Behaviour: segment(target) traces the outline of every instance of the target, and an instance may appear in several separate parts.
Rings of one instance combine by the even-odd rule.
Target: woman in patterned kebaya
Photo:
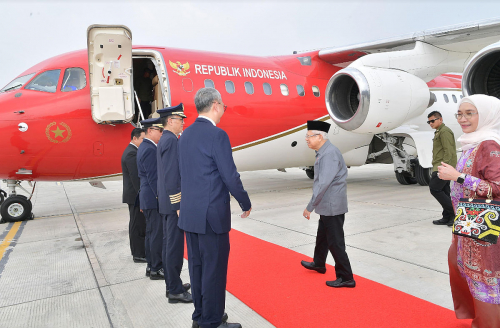
[[[490,191],[494,200],[500,200],[500,100],[494,97],[483,95],[474,95],[461,99],[456,117],[464,133],[458,140],[461,144],[463,153],[458,161],[456,169],[444,163],[438,169],[438,175],[442,180],[452,180],[451,196],[455,212],[459,201],[462,197],[468,198],[475,197],[485,199]],[[500,241],[496,244],[479,241],[470,238],[453,235],[452,243],[448,253],[450,276],[450,281],[456,317],[460,319],[473,319],[472,328],[500,328]],[[500,225],[500,221],[494,223]]]

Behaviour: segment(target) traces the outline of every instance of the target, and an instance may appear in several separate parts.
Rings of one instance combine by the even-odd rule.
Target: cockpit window
[[[41,91],[46,92],[55,93],[57,86],[61,70],[57,69],[58,70],[54,70],[46,71],[40,74],[33,79],[24,89],[30,90]]]
[[[65,71],[61,88],[61,91],[66,92],[74,91],[83,89],[86,85],[86,78],[85,71],[80,68],[69,68],[65,70]]]
[[[25,83],[31,79],[35,73],[33,73],[19,77],[15,79],[2,89],[0,91],[1,92],[18,89],[22,87]]]

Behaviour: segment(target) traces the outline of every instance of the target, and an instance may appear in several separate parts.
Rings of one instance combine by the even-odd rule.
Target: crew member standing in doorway
[[[454,135],[451,129],[444,125],[441,113],[437,111],[433,111],[428,114],[428,120],[427,122],[431,128],[436,130],[434,135],[433,144],[433,161],[432,159],[433,170],[429,186],[431,194],[433,195],[443,208],[442,214],[442,218],[438,220],[434,220],[432,224],[439,225],[445,225],[452,226],[455,216],[450,194],[450,181],[440,179],[438,173],[438,167],[443,162],[455,168],[457,162],[456,147]]]

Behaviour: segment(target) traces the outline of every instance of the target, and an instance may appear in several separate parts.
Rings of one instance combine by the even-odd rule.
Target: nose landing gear
[[[33,219],[31,197],[35,187],[34,185],[31,193],[24,188],[20,185],[21,181],[17,180],[7,180],[7,185],[9,192],[8,198],[6,192],[0,189],[0,214],[2,219],[1,222],[11,222],[22,221],[26,220]],[[16,192],[16,188],[20,188],[25,191],[29,194],[29,198],[23,195],[18,195]]]

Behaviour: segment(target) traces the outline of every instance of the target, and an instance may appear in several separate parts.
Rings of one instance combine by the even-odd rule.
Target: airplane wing
[[[417,41],[423,42],[447,51],[466,53],[475,53],[487,46],[500,40],[500,18],[444,27],[439,29],[427,30],[404,36],[342,47],[335,47],[323,49],[319,51],[319,57],[323,60],[331,64],[341,67],[345,67],[357,59],[366,55],[379,53],[414,49]]]

